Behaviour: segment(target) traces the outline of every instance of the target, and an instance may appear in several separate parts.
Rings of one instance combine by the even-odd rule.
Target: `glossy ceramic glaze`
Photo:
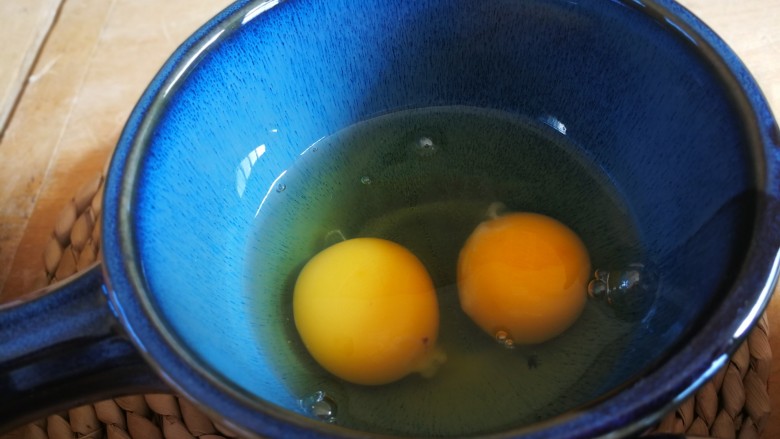
[[[630,204],[651,260],[664,268],[657,296],[605,388],[619,388],[611,396],[542,424],[506,433],[531,437],[590,437],[636,433],[689,394],[725,362],[767,303],[776,276],[778,244],[779,136],[775,122],[756,84],[731,51],[706,27],[672,1],[539,0],[482,2],[442,0],[396,1],[239,1],[193,35],[169,60],[141,98],[122,135],[107,178],[103,224],[110,303],[136,347],[171,387],[195,399],[205,410],[243,433],[277,437],[360,435],[338,427],[315,422],[299,414],[298,399],[270,367],[266,353],[284,340],[257,345],[255,335],[264,322],[250,310],[275,299],[249,296],[246,245],[258,208],[272,194],[297,156],[315,141],[359,121],[400,109],[455,105],[491,108],[549,122],[587,152],[613,180]]]

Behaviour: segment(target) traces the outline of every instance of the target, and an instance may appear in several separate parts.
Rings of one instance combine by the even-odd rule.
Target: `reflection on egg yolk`
[[[579,237],[565,225],[547,216],[531,213],[514,213],[481,223],[470,236],[461,251],[458,263],[458,284],[461,307],[481,329],[494,336],[503,330],[515,343],[526,344],[540,343],[559,335],[574,323],[584,308],[587,295],[586,288],[591,270],[588,252]]]
[[[438,333],[439,317],[437,300],[433,284],[425,268],[418,258],[401,245],[386,240],[374,238],[357,238],[338,243],[317,254],[305,265],[298,278],[294,289],[293,306],[295,325],[307,350],[322,367],[344,380],[359,384],[376,385],[393,382],[413,372],[428,373],[443,360],[442,353],[435,348]]]

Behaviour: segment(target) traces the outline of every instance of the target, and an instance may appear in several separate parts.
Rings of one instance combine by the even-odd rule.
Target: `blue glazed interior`
[[[728,91],[695,50],[696,43],[663,21],[641,13],[641,7],[631,2],[530,0],[481,2],[443,0],[387,1],[297,0],[281,4],[257,16],[214,43],[171,92],[141,161],[135,196],[134,239],[154,306],[179,342],[209,368],[245,392],[295,411],[298,400],[272,372],[263,351],[275,345],[256,346],[257,326],[268,324],[250,313],[256,300],[274,300],[247,296],[246,245],[258,207],[296,157],[315,141],[354,123],[395,110],[443,105],[464,105],[496,109],[536,119],[551,116],[566,125],[566,134],[603,168],[630,203],[650,259],[664,268],[657,301],[608,386],[618,385],[661,358],[730,286],[749,241],[754,193],[760,183],[749,144]]]

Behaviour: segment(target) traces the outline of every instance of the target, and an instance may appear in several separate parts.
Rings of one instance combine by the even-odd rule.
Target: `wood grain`
[[[39,285],[40,248],[44,245],[63,200],[73,195],[72,191],[105,167],[124,122],[140,94],[169,54],[200,25],[228,4],[228,0],[169,1],[141,0],[67,0],[33,71],[36,81],[26,88],[0,146],[3,159],[0,163],[0,287],[4,298],[18,295]]]
[[[14,17],[13,20],[2,20],[3,26],[0,26],[0,40],[3,44],[3,49],[0,53],[0,135],[1,137],[8,119],[27,80],[34,81],[34,77],[29,77],[30,70],[48,33],[52,26],[59,10],[62,0],[27,0],[25,1],[6,1],[0,2],[0,17]]]
[[[56,154],[61,147],[64,134],[73,128],[73,109],[80,102],[84,105],[85,99],[82,92],[90,66],[95,64],[95,51],[113,2],[104,0],[69,0],[64,6],[59,19],[40,55],[31,75],[37,79],[26,87],[0,144],[3,159],[0,163],[2,182],[0,186],[0,289],[9,273],[13,273],[12,288],[16,291],[25,291],[35,286],[29,282],[36,270],[32,255],[39,251],[35,248],[37,237],[30,236],[29,224],[46,223],[59,209],[56,198],[69,197],[65,193],[73,188],[69,184],[55,188],[48,176],[54,173],[72,173],[77,185],[80,177],[78,172],[67,166],[68,161],[85,159],[87,147],[67,157]],[[33,238],[21,247],[19,260],[14,263],[14,257],[25,233]],[[48,232],[36,229],[45,236]]]
[[[0,298],[7,300],[34,288],[40,280],[42,252],[59,210],[81,184],[103,169],[125,120],[145,86],[168,55],[199,25],[228,4],[228,0],[65,0],[58,15],[61,0],[4,0],[0,4],[0,122],[2,127],[2,108],[12,101],[16,105],[0,144]],[[777,115],[780,111],[780,0],[682,0],[683,4],[709,24],[735,50],[757,79]],[[770,382],[774,416],[764,433],[763,438],[780,438],[780,361],[775,360]],[[775,336],[771,340],[775,357],[780,356],[780,298],[777,294],[767,310]]]

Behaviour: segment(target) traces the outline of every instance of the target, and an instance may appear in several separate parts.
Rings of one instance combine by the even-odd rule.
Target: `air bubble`
[[[337,407],[336,401],[323,391],[318,391],[300,401],[301,408],[309,415],[318,420],[329,423],[336,423]]]
[[[438,150],[438,146],[430,137],[424,136],[417,139],[413,142],[413,148],[416,153],[422,157],[429,157],[434,155]]]
[[[588,296],[594,299],[599,299],[604,298],[607,294],[609,290],[606,282],[599,279],[591,280],[588,286]]]
[[[658,286],[658,276],[656,271],[648,264],[632,263],[623,269],[617,270],[611,270],[597,269],[594,274],[594,278],[588,283],[588,294],[591,299],[604,302],[613,308],[619,317],[626,320],[638,320],[643,318],[648,312],[655,300]]]
[[[372,182],[371,178],[368,176],[362,176],[360,180],[363,185],[370,185]]]
[[[510,349],[514,349],[515,345],[514,340],[510,336],[508,332],[503,330],[498,330],[495,335],[495,338],[498,343],[505,348]]]
[[[286,184],[281,183],[277,185],[276,192],[279,193],[280,193],[286,190],[287,187]]]

